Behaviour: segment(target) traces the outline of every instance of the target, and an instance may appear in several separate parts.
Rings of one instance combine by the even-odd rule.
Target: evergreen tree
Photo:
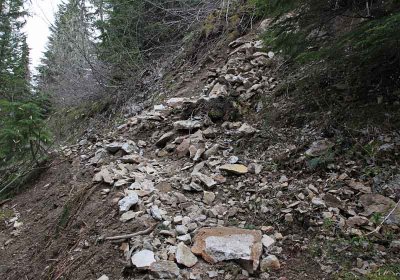
[[[36,95],[32,92],[29,67],[29,48],[26,40],[26,36],[22,30],[27,14],[24,0],[5,0],[0,2],[0,165],[7,164],[14,162],[22,158],[27,158],[29,153],[33,159],[37,159],[41,144],[47,141],[48,137],[43,120],[41,105]]]

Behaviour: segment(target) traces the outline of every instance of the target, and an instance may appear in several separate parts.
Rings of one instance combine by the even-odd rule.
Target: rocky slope
[[[362,279],[388,265],[398,265],[400,209],[397,204],[400,176],[395,176],[398,165],[390,161],[389,168],[394,172],[377,182],[365,177],[365,164],[357,156],[338,156],[337,152],[343,148],[336,138],[327,139],[317,126],[265,128],[261,119],[250,115],[260,114],[266,104],[258,97],[271,95],[279,81],[275,71],[281,61],[273,52],[264,52],[262,42],[247,36],[230,43],[226,62],[215,69],[209,69],[203,91],[188,97],[172,96],[135,116],[128,118],[111,132],[86,135],[76,146],[60,148],[61,156],[33,187],[2,206],[3,224],[0,228],[1,279],[143,279],[311,279],[334,279],[351,273]],[[376,158],[390,159],[388,154],[399,155],[400,137],[397,133],[385,134],[378,133],[382,143],[376,150]],[[323,172],[318,167],[327,163]]]

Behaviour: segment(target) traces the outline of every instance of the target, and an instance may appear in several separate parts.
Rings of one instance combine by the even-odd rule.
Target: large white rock
[[[155,262],[156,262],[153,251],[148,250],[143,250],[134,254],[131,258],[132,263],[135,267],[140,268],[148,268]]]
[[[228,260],[241,260],[241,263],[246,265],[249,270],[253,271],[257,269],[259,264],[259,260],[262,253],[262,245],[261,240],[262,238],[261,231],[253,230],[248,230],[236,228],[230,228],[222,227],[220,228],[203,228],[199,230],[195,238],[195,242],[192,248],[192,252],[203,257],[204,260],[211,263],[215,263]]]
[[[130,194],[119,201],[118,204],[121,212],[125,212],[130,210],[131,207],[135,205],[139,202],[139,198],[136,192],[130,192]]]

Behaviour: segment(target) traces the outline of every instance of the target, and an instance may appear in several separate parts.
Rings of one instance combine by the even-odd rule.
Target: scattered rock
[[[208,176],[198,172],[193,174],[192,173],[192,177],[196,178],[202,182],[200,183],[202,183],[209,188],[211,188],[217,184],[217,182],[215,180]]]
[[[139,198],[137,194],[138,193],[132,192],[130,194],[119,201],[118,203],[120,210],[120,212],[127,212],[131,207],[135,205],[139,202]]]
[[[275,240],[269,236],[267,235],[263,235],[262,239],[262,243],[263,245],[267,250],[270,249],[271,246],[275,244]]]
[[[329,149],[333,147],[333,144],[327,140],[321,140],[313,142],[309,149],[305,152],[306,155],[311,157],[315,157],[320,156],[326,153]]]
[[[281,265],[278,259],[275,255],[270,255],[265,258],[261,260],[260,268],[262,272],[266,272],[272,270],[279,270],[281,266]]]
[[[207,205],[211,205],[215,199],[216,197],[214,193],[212,192],[204,191],[203,195],[203,199],[204,203],[209,204]]]
[[[391,224],[395,224],[400,225],[400,207],[396,207],[396,203],[391,199],[386,197],[379,194],[365,194],[360,197],[360,202],[364,209],[364,215],[369,216],[375,213],[379,213],[385,215],[387,215],[392,209],[396,208],[391,215],[387,219],[386,223]]]
[[[148,269],[155,261],[156,263],[155,257],[153,252],[149,250],[141,250],[133,255],[131,258],[132,264],[137,268]]]
[[[162,221],[162,217],[161,212],[158,206],[156,205],[152,205],[150,209],[150,213],[151,215],[155,220]]]
[[[94,182],[104,182],[111,185],[115,182],[114,181],[109,170],[107,169],[102,169],[100,172],[96,173],[93,179]]]
[[[202,123],[200,121],[194,120],[180,120],[182,121],[178,121],[173,124],[174,128],[178,130],[191,130],[198,129],[202,127]]]
[[[121,223],[122,222],[126,222],[135,218],[137,214],[135,212],[131,211],[126,211],[128,212],[123,213],[120,218]]]
[[[255,163],[251,163],[248,167],[248,171],[253,174],[257,174],[256,175],[261,173],[262,169],[262,165],[257,164]]]
[[[219,170],[221,170],[231,174],[239,175],[243,175],[247,173],[248,173],[248,169],[246,166],[239,164],[227,164],[219,167]]]
[[[257,130],[248,124],[246,123],[245,123],[238,129],[238,133],[242,135],[252,135],[256,133],[257,131]]]
[[[160,139],[156,142],[156,146],[161,148],[165,147],[167,143],[173,139],[175,135],[175,133],[174,131],[170,131],[161,136]]]
[[[158,279],[176,279],[178,278],[180,274],[180,270],[176,264],[172,261],[156,261],[158,262],[154,262],[151,264],[149,269],[152,275]]]
[[[187,267],[192,267],[196,264],[198,260],[196,256],[191,252],[190,248],[186,246],[186,245],[182,242],[178,244],[176,252],[176,259],[177,263],[181,264]]]
[[[109,277],[106,275],[102,275],[101,277],[96,280],[109,280]]]

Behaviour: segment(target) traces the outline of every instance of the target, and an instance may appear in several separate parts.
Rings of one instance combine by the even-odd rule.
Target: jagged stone
[[[176,149],[176,152],[179,158],[184,157],[189,153],[190,144],[191,142],[189,138],[185,138]]]
[[[246,166],[239,164],[227,164],[219,167],[219,170],[221,170],[231,174],[239,175],[243,175],[247,173],[248,173],[248,169]]]
[[[157,205],[153,205],[152,207],[151,205],[150,212],[151,216],[155,219],[159,221],[163,220],[162,219],[162,215],[160,210],[158,206]]]
[[[211,148],[204,152],[203,158],[204,157],[206,159],[210,158],[212,156],[216,155],[218,152],[220,146],[218,145],[220,144],[214,144]]]
[[[246,123],[245,123],[238,129],[238,133],[242,135],[252,135],[256,133],[257,131],[257,130],[248,124]]]
[[[121,162],[129,164],[138,164],[145,161],[145,159],[139,155],[131,154],[133,155],[126,155],[121,158]]]
[[[167,143],[173,139],[175,135],[175,133],[173,130],[162,135],[158,141],[156,142],[156,146],[161,148],[165,147]]]
[[[225,85],[218,83],[212,88],[212,89],[209,95],[210,98],[216,98],[220,96],[226,96],[228,95],[228,91],[226,85]]]
[[[216,137],[218,133],[218,129],[210,127],[209,127],[203,131],[203,134],[205,138],[212,139]]]
[[[187,267],[193,267],[198,261],[197,257],[191,252],[190,248],[186,246],[183,242],[182,242],[178,244],[176,251],[176,255],[175,255],[177,263],[181,264]]]
[[[107,155],[108,154],[106,150],[102,148],[96,151],[94,156],[89,160],[89,164],[96,165],[101,163]]]
[[[261,263],[260,268],[262,272],[265,272],[271,270],[279,270],[281,266],[281,265],[278,259],[275,255],[270,255],[261,261]]]
[[[138,196],[134,191],[127,196],[121,199],[118,203],[120,210],[120,212],[127,212],[133,206],[139,203],[139,198]]]
[[[111,185],[115,182],[114,181],[110,172],[108,169],[105,168],[100,171],[101,172],[96,173],[93,179],[94,182],[104,182]]]
[[[211,205],[214,201],[216,197],[214,193],[212,192],[204,191],[203,195],[203,199],[204,203],[209,204],[207,205]]]
[[[307,156],[314,157],[320,156],[327,152],[329,149],[333,147],[333,144],[329,141],[325,139],[326,140],[321,140],[313,142],[311,146],[305,153]]]
[[[386,197],[379,194],[365,194],[360,197],[360,202],[364,209],[363,215],[369,216],[375,213],[386,215],[394,209],[393,213],[387,218],[386,223],[391,224],[400,225],[400,209],[392,199]]]
[[[113,143],[107,144],[105,147],[106,150],[111,153],[114,154],[120,150],[122,148],[123,144],[124,143],[114,142]]]
[[[182,120],[173,123],[174,128],[178,130],[191,130],[198,129],[202,127],[202,123],[201,121],[193,120]]]
[[[186,102],[188,102],[188,99],[184,98],[176,97],[175,98],[171,98],[168,100],[166,102],[167,105],[173,108],[178,108],[182,107],[182,105]]]
[[[120,218],[120,221],[123,222],[127,222],[135,218],[138,215],[134,212],[132,211],[128,211],[124,213],[123,213]]]
[[[180,270],[176,264],[172,261],[158,261],[151,264],[149,269],[152,275],[158,279],[176,279],[178,278],[180,274]]]
[[[251,163],[248,167],[248,171],[253,174],[260,174],[262,170],[262,165],[254,163]]]
[[[198,172],[196,173],[192,173],[192,177],[197,178],[198,180],[209,188],[215,187],[214,186],[218,183],[215,180],[208,176]]]
[[[271,246],[275,244],[275,240],[269,236],[267,235],[263,235],[262,239],[262,243],[263,245],[267,250],[270,249]]]

